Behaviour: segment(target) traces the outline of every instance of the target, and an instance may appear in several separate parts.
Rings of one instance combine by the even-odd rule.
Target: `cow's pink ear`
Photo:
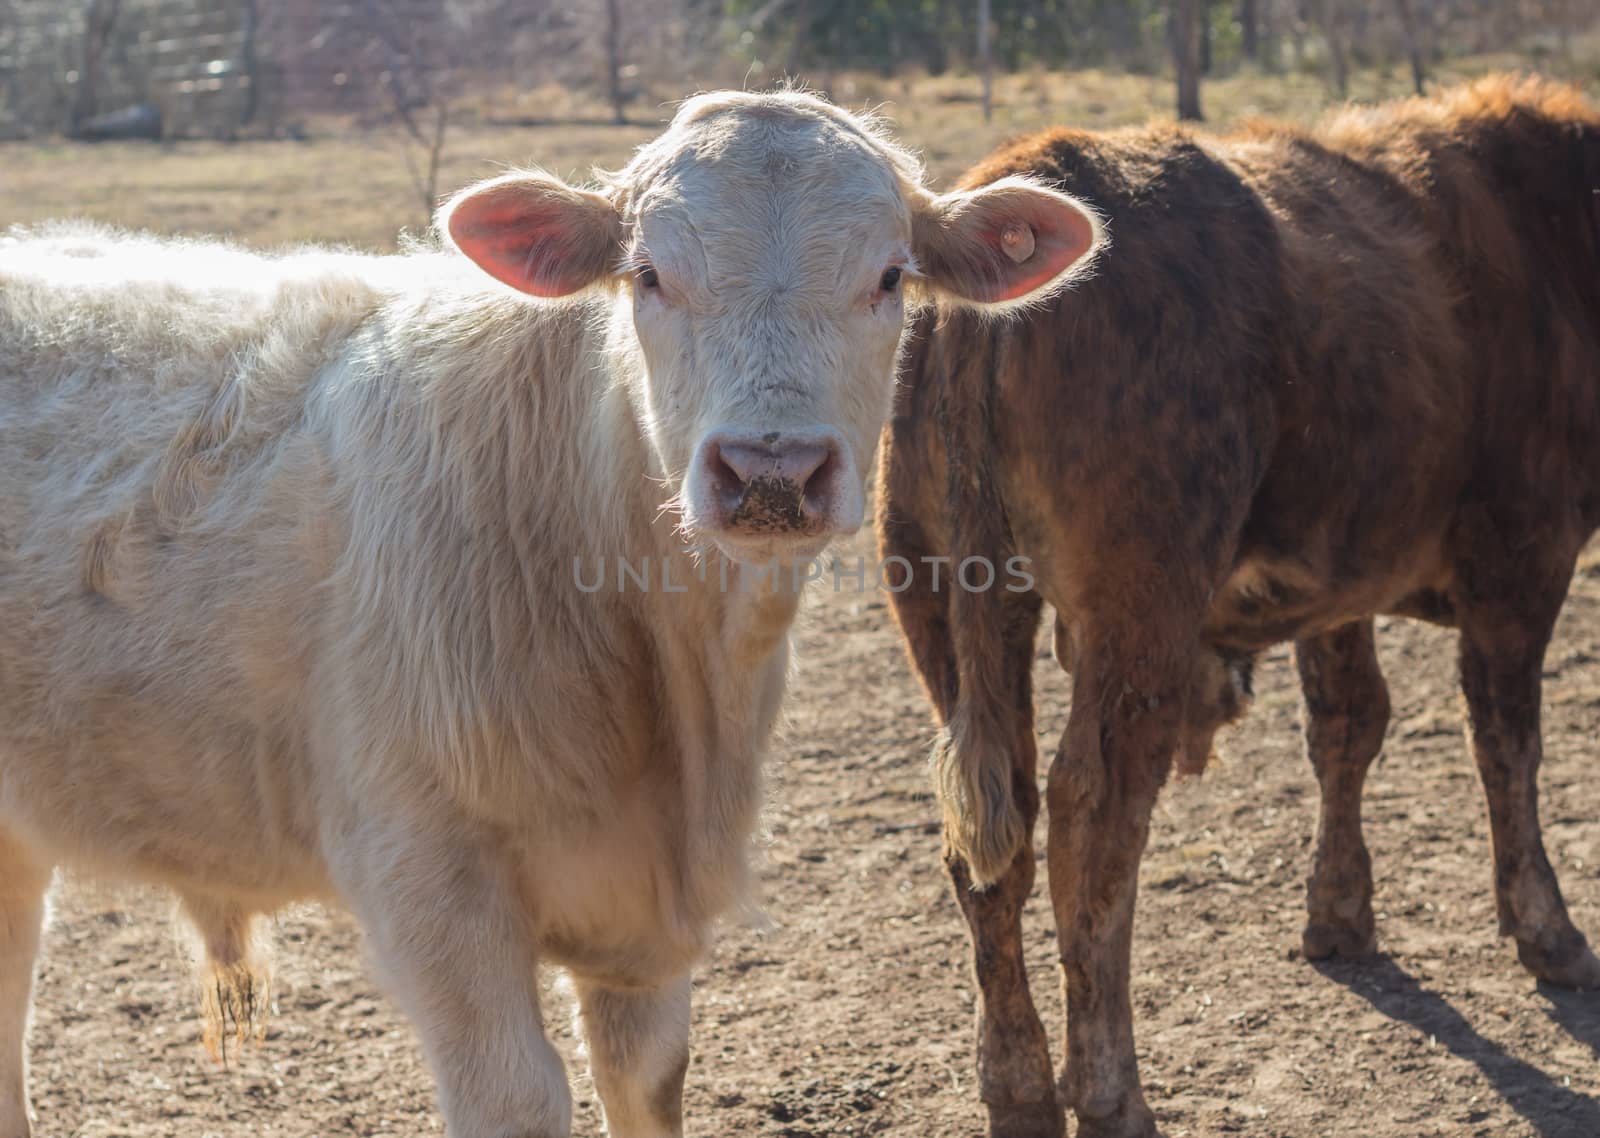
[[[1067,195],[1025,178],[1011,177],[974,190],[932,197],[915,216],[914,245],[920,271],[937,292],[958,301],[987,308],[1024,304],[1048,295],[1087,268],[1103,239],[1100,221],[1089,208]]]
[[[546,299],[567,296],[614,272],[622,237],[622,221],[615,205],[601,194],[572,188],[558,179],[537,172],[506,175],[465,189],[444,206],[438,225],[460,251],[495,279],[523,292]]]

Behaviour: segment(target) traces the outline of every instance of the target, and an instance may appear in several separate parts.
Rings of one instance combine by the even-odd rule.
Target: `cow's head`
[[[515,173],[469,188],[447,205],[441,225],[461,251],[498,280],[535,297],[560,298],[597,285],[613,289],[612,348],[630,362],[637,410],[685,530],[744,562],[812,556],[834,535],[854,531],[862,522],[866,468],[889,406],[908,299],[932,296],[1000,311],[1047,297],[1085,263],[1099,240],[1099,223],[1084,207],[1063,194],[1019,178],[971,191],[937,196],[923,188],[919,164],[868,122],[807,94],[781,94],[720,93],[684,103],[667,131],[596,190],[577,189],[541,173]]]

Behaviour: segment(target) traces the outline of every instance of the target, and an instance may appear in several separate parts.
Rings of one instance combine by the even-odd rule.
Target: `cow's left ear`
[[[913,248],[922,274],[936,292],[960,302],[991,308],[1025,304],[1049,295],[1087,267],[1103,239],[1101,223],[1092,210],[1069,196],[1024,177],[1009,177],[974,190],[928,197],[914,215]]]
[[[617,207],[601,194],[574,188],[552,176],[533,172],[507,175],[471,186],[454,196],[439,213],[438,227],[460,251],[490,275],[519,291],[550,299],[570,295],[614,272],[624,230]]]

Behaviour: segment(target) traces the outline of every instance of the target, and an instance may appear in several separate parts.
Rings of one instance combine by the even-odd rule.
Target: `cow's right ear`
[[[1100,220],[1091,209],[1071,197],[1026,177],[1008,177],[974,190],[927,197],[914,214],[913,246],[921,273],[935,292],[976,307],[995,309],[1027,304],[1047,297],[1087,267],[1104,238]]]
[[[495,279],[527,294],[547,298],[566,297],[613,273],[623,236],[622,219],[615,205],[601,194],[574,188],[547,174],[531,172],[506,175],[471,186],[455,195],[442,209],[437,226],[462,253]]]

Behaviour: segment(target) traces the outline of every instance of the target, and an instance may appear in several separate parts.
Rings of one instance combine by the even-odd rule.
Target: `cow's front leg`
[[[532,929],[507,856],[490,837],[465,824],[446,825],[442,819],[415,815],[364,821],[343,836],[333,864],[337,883],[367,934],[375,964],[387,989],[414,1025],[439,1087],[441,1108],[450,1138],[567,1138],[571,1128],[571,1097],[563,1064],[545,1036],[539,1004]]]
[[[582,1029],[587,1047],[593,1079],[601,1100],[608,1134],[613,1138],[678,1138],[683,1132],[681,1099],[689,1061],[690,979],[687,975],[657,987],[642,989],[611,988],[575,977]]]
[[[1169,770],[1183,723],[1183,701],[1193,653],[1166,645],[1140,645],[1129,628],[1080,637],[1073,672],[1076,678],[1071,717],[1048,779],[1048,870],[1060,946],[1067,1009],[1066,1062],[1061,1082],[1063,1101],[1077,1113],[1080,1138],[1146,1138],[1156,1132],[1154,1118],[1142,1096],[1135,1057],[1129,984],[1131,941],[1139,865],[1146,842],[1152,806]]]
[[[1364,620],[1296,644],[1295,656],[1303,693],[1307,753],[1320,786],[1320,811],[1313,867],[1307,883],[1308,920],[1303,935],[1303,951],[1309,960],[1367,954],[1375,948],[1371,863],[1361,829],[1361,795],[1367,771],[1381,750],[1390,713],[1389,695],[1377,660],[1372,620]]]

